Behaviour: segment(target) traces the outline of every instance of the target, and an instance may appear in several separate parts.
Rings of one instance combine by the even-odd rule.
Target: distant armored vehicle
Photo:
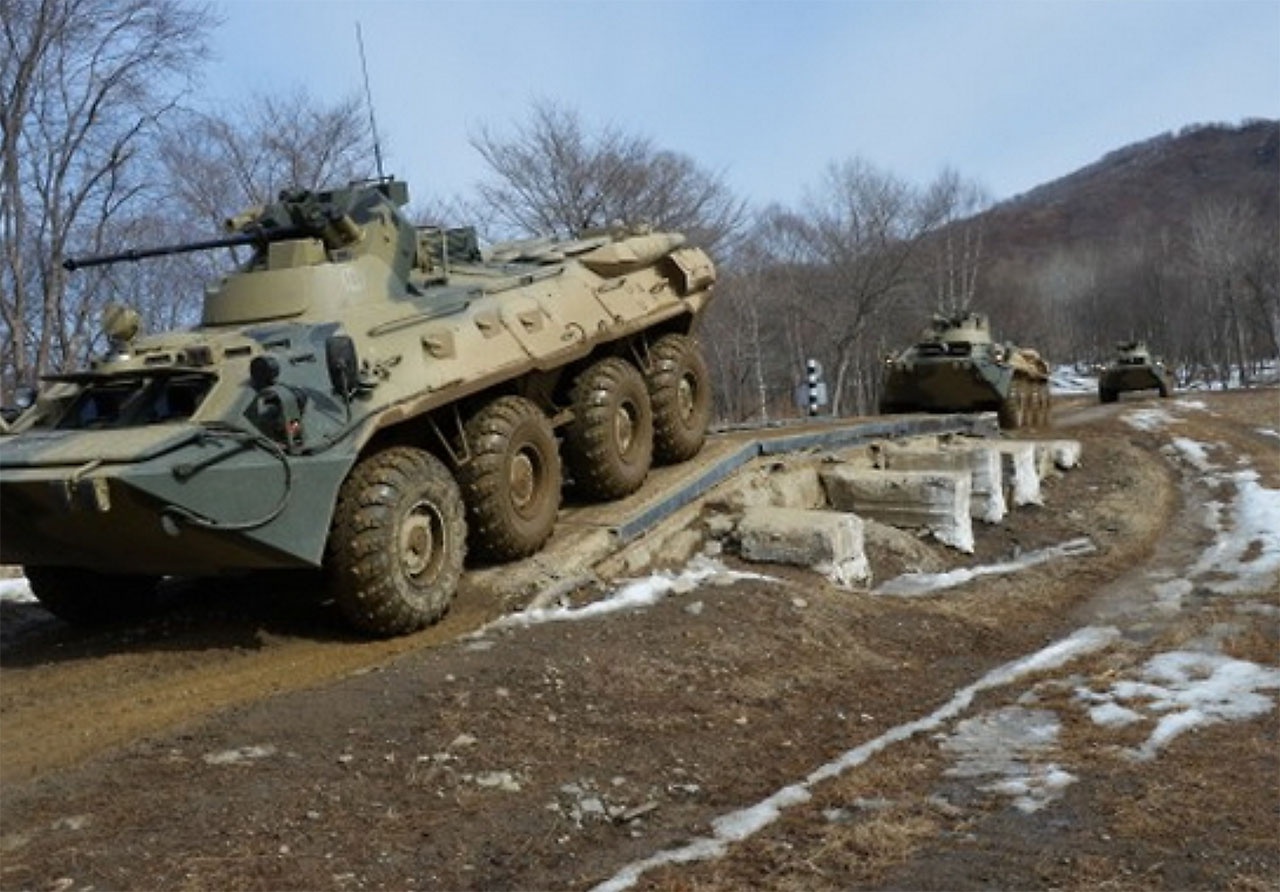
[[[400,212],[409,194],[401,181],[381,180],[323,192],[286,191],[277,202],[228,221],[227,238],[67,261],[69,269],[228,246],[251,248],[250,260],[207,290],[201,323],[192,330],[139,336],[137,313],[116,307],[104,318],[111,351],[82,371],[46,377],[47,387],[0,439],[0,561],[23,564],[35,594],[52,612],[70,621],[95,622],[145,608],[163,576],[203,576],[278,569],[322,569],[325,588],[354,626],[377,636],[411,632],[441,617],[454,595],[467,550],[486,561],[512,560],[538,551],[552,532],[566,475],[583,498],[613,500],[639,488],[653,462],[675,463],[696,455],[704,441],[711,410],[708,371],[693,335],[716,281],[712,260],[677,234],[635,230],[592,233],[570,241],[534,240],[496,246],[483,253],[472,229],[415,228]]]
[[[1150,353],[1144,341],[1135,340],[1117,343],[1115,359],[1101,372],[1098,385],[1099,400],[1103,403],[1116,402],[1119,392],[1157,389],[1160,397],[1168,397],[1173,388],[1172,374],[1161,360]]]
[[[886,371],[879,407],[881,414],[916,412],[953,412],[998,411],[1000,425],[1007,429],[1049,425],[1050,401],[1048,366],[1035,350],[992,342],[988,318],[977,312],[948,317],[935,316],[922,340],[886,360]]]

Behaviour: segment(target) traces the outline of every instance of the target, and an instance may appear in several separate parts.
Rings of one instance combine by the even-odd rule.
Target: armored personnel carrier
[[[159,579],[276,570],[313,570],[351,623],[370,635],[409,633],[440,618],[454,597],[466,554],[494,563],[538,552],[553,530],[565,477],[587,499],[614,500],[639,488],[653,462],[680,463],[701,450],[712,409],[708,373],[694,335],[717,275],[709,257],[678,234],[633,230],[591,233],[570,241],[533,240],[481,249],[472,229],[415,228],[402,214],[408,187],[401,181],[381,180],[328,191],[283,192],[277,202],[229,220],[226,238],[66,261],[69,270],[174,253],[239,246],[253,256],[206,291],[201,322],[191,330],[139,336],[137,313],[115,306],[104,318],[110,351],[82,371],[46,377],[46,388],[0,439],[0,561],[23,565],[38,600],[68,622],[96,622],[147,608]]]
[[[1151,354],[1145,342],[1141,340],[1119,342],[1116,346],[1116,355],[1112,362],[1104,368],[1099,378],[1098,388],[1099,398],[1102,403],[1116,402],[1120,392],[1156,389],[1161,397],[1168,397],[1173,388],[1172,374],[1161,360]]]
[[[888,358],[879,409],[881,414],[920,412],[956,412],[997,411],[1001,428],[1012,429],[1049,425],[1050,406],[1048,367],[1037,351],[993,342],[987,317],[977,312],[947,317],[935,316],[919,342]]]

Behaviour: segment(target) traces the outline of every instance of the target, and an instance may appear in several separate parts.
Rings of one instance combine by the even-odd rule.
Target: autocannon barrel
[[[63,261],[62,266],[69,271],[85,268],[122,262],[131,262],[154,257],[197,252],[227,247],[261,244],[269,239],[260,233],[241,233],[214,239],[172,245],[144,248],[133,248],[117,253],[68,258]]]

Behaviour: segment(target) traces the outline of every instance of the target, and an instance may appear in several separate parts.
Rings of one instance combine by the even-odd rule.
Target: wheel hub
[[[445,558],[445,526],[443,518],[433,506],[425,502],[419,502],[412,507],[406,515],[401,525],[399,539],[400,564],[407,576],[416,581],[428,581],[437,574]]]
[[[693,416],[695,405],[695,386],[690,377],[686,376],[680,379],[677,389],[677,405],[679,414],[682,419],[687,420]]]
[[[537,466],[535,458],[526,450],[522,450],[514,456],[509,466],[508,485],[512,503],[518,509],[524,509],[533,501],[537,486]]]
[[[630,451],[635,434],[636,422],[635,415],[636,411],[634,406],[628,402],[619,406],[614,418],[614,435],[620,453],[625,454]]]

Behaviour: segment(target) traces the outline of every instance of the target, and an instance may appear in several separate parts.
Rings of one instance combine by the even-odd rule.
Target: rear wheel
[[[557,443],[549,419],[535,403],[522,397],[506,396],[489,403],[468,421],[464,432],[472,459],[458,471],[467,510],[470,546],[478,556],[495,561],[511,560],[531,555],[542,547],[553,531],[560,500],[562,476]]]
[[[111,575],[78,568],[64,567],[25,567],[25,572],[33,593],[42,605],[61,620],[77,625],[100,625],[141,617],[153,611],[160,600],[157,591],[158,577],[135,575]]]
[[[607,358],[592,365],[577,377],[571,392],[571,401],[574,419],[565,430],[565,454],[575,485],[584,496],[598,500],[615,499],[631,493],[641,486],[651,465],[654,435],[652,409],[644,379],[634,365],[620,358]]]
[[[1039,428],[1046,428],[1050,426],[1051,396],[1048,383],[1043,381],[1038,381],[1033,386],[1033,404],[1032,425]]]
[[[445,465],[427,451],[408,447],[393,447],[362,460],[341,487],[331,532],[328,569],[330,590],[344,616],[361,631],[383,637],[413,632],[439,619],[447,610],[455,594],[465,556],[466,523],[459,487]]]
[[[1015,430],[1023,427],[1025,423],[1026,398],[1022,382],[1017,379],[1011,383],[1010,388],[998,411],[999,427],[1006,429]]]
[[[1117,399],[1117,392],[1108,388],[1099,387],[1099,398],[1101,403],[1114,403]]]
[[[651,369],[646,378],[653,413],[653,456],[655,463],[671,464],[689,460],[700,451],[705,441],[711,415],[711,391],[707,366],[695,341],[685,335],[669,334],[660,338],[650,349]]]

